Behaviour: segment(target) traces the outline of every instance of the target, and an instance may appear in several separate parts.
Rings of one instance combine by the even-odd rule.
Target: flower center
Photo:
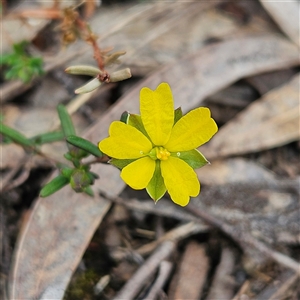
[[[149,155],[151,159],[155,160],[159,159],[160,160],[167,160],[170,155],[170,152],[163,147],[159,146],[160,147],[155,147],[150,151]]]

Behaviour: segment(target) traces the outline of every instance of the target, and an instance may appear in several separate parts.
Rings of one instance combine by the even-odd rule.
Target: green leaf
[[[202,154],[202,153],[197,150],[198,149],[194,149],[189,151],[184,151],[171,153],[171,156],[177,157],[183,160],[188,164],[194,169],[196,169],[202,167],[208,163],[209,163],[206,159]]]
[[[63,155],[65,158],[66,159],[70,161],[74,160],[73,159],[73,156],[68,152]]]
[[[56,177],[43,187],[40,193],[40,196],[42,197],[46,197],[56,192],[62,188],[69,183],[69,179],[62,175],[59,175]]]
[[[81,159],[90,155],[91,154],[82,149],[72,145],[73,144],[67,143],[67,144],[69,148],[69,152],[73,159],[73,160],[76,159],[80,160]]]
[[[62,175],[67,178],[70,179],[71,176],[74,170],[73,168],[67,167],[63,167],[60,171],[61,175]]]
[[[99,175],[93,172],[89,172],[89,175],[90,173],[93,177],[95,179],[93,180],[98,179],[101,177]]]
[[[71,135],[76,135],[74,126],[73,125],[71,118],[64,105],[60,104],[59,104],[57,108],[61,124],[64,134],[65,137],[67,137]]]
[[[33,143],[38,144],[40,145],[57,141],[63,140],[64,136],[63,132],[61,131],[54,131],[56,132],[51,132],[38,135],[31,138],[30,139]]]
[[[136,160],[137,159],[117,159],[113,158],[109,160],[109,163],[113,165],[119,169],[121,170],[129,164]]]
[[[95,179],[96,179],[99,178],[99,176],[97,174],[90,172],[88,172],[86,173],[89,178],[90,182],[90,184],[94,184]],[[96,174],[97,177],[97,178],[95,176]]]
[[[85,170],[79,169],[75,169],[72,174],[70,180],[70,184],[73,190],[78,193],[79,192],[83,192],[85,188],[86,188],[92,183],[91,181],[91,177]]]
[[[91,181],[91,184],[93,184],[95,180],[95,179],[99,179],[99,175],[93,172],[88,171],[87,174],[89,177]]]
[[[75,168],[80,168],[81,166],[80,160],[76,158],[72,158],[72,162]]]
[[[67,142],[68,142],[73,145],[88,152],[89,153],[97,157],[102,157],[103,155],[103,154],[97,146],[89,141],[80,137],[73,135],[71,135],[67,137]]]
[[[8,137],[16,143],[17,143],[23,146],[30,147],[34,147],[34,145],[32,141],[24,136],[23,134],[14,129],[7,126],[2,123],[0,123],[0,133]]]
[[[182,118],[183,114],[181,107],[178,107],[174,112],[174,125]]]
[[[121,116],[120,121],[126,124],[127,124],[130,113],[128,111],[124,111]]]
[[[42,58],[30,56],[27,52],[26,49],[28,42],[21,42],[21,43],[13,45],[13,52],[5,55],[1,59],[1,64],[6,66],[5,70],[5,75],[4,73],[6,79],[19,79],[26,83],[30,81],[34,76],[40,75],[44,73],[43,68],[43,62]]]
[[[85,188],[84,191],[86,194],[92,197],[94,197],[94,192],[90,186],[89,186]]]
[[[160,163],[161,162],[157,160],[156,163],[156,167],[153,176],[148,185],[146,188],[147,191],[150,197],[156,202],[163,197],[167,190],[165,186],[163,178],[161,174]]]
[[[127,124],[132,126],[139,130],[141,132],[151,141],[150,137],[149,136],[146,131],[142,122],[141,116],[136,114],[129,114],[127,121]]]

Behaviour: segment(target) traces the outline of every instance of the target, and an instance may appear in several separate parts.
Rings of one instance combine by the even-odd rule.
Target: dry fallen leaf
[[[300,5],[299,1],[293,0],[295,1],[266,1],[260,0],[262,5],[272,17],[279,26],[296,45],[300,48],[299,39],[299,17]]]
[[[299,97],[299,82],[300,76],[296,75],[293,79],[286,84],[271,91],[248,107],[220,129],[218,133],[209,144],[202,146],[200,150],[207,154],[208,159],[259,151],[272,148],[286,144],[293,141],[299,140],[300,136],[299,123],[299,111],[300,106]]]
[[[21,163],[25,155],[25,153],[24,149],[20,146],[16,144],[1,144],[0,146],[1,160],[0,169],[2,170],[8,168],[12,168],[20,166]]]
[[[208,257],[205,252],[205,247],[202,245],[195,242],[190,242],[187,246],[181,260],[180,265],[174,276],[169,289],[168,295],[170,299],[199,299],[201,298],[205,282],[207,278],[209,269],[209,261]]]
[[[252,161],[241,158],[231,158],[233,159],[220,160],[212,161],[211,164],[203,168],[197,169],[196,172],[201,183],[211,185],[221,185],[231,183],[247,183],[251,182],[253,183],[274,181],[275,177],[273,173]]]

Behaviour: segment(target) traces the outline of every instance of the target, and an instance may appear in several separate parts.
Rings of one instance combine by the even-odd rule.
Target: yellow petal
[[[194,171],[187,163],[180,159],[175,157],[170,157],[166,160],[161,162],[161,172],[164,179],[164,182],[167,189],[173,202],[179,205],[184,206],[188,204],[190,196],[194,197],[198,195],[200,191],[200,184],[197,177],[196,173]]]
[[[158,146],[162,146],[168,141],[174,121],[174,106],[172,93],[170,87],[167,83],[162,83],[153,91],[146,87],[141,90],[140,95],[140,109],[142,121],[145,128],[149,136],[154,144]]]
[[[119,121],[116,121],[111,123],[109,130],[110,137],[103,140],[99,143],[99,147],[101,151],[111,157],[119,159],[130,159],[139,158],[145,156],[145,154],[149,153],[152,148],[152,144],[147,137],[144,136],[140,131],[133,127],[124,123]]]
[[[194,149],[205,143],[210,140],[213,135],[219,130],[215,122],[210,115],[210,109],[202,107],[191,111],[180,119],[174,126],[172,130],[170,138],[168,142],[165,146],[166,149],[171,152],[180,151],[186,151]]]
[[[121,177],[131,188],[139,190],[145,188],[149,183],[153,175],[155,168],[155,161],[148,157],[143,157],[131,163],[125,167],[123,169],[121,173]]]

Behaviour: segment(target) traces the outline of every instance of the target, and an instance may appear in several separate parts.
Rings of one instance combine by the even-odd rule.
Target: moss
[[[87,270],[87,271],[74,277],[74,278],[70,284],[65,294],[64,300],[92,300],[97,298],[94,294],[94,290],[93,290],[99,279],[99,274],[98,274],[93,270]]]

